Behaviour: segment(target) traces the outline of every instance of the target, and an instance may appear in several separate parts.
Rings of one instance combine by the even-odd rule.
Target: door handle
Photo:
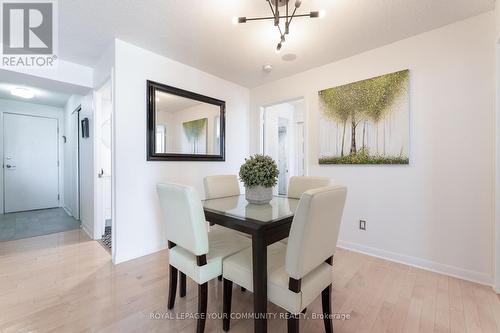
[[[15,165],[13,165],[7,164],[6,167],[8,169],[15,168]]]
[[[102,168],[98,175],[99,178],[102,178],[104,174],[104,170]]]

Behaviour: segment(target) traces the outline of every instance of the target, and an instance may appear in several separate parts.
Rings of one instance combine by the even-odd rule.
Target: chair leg
[[[287,325],[288,333],[299,333],[299,317],[290,313],[287,315],[289,315]]]
[[[169,266],[169,271],[170,269],[169,278],[169,291],[168,304],[168,308],[169,310],[173,309],[175,302],[176,293],[177,287],[177,282],[178,270],[174,267],[170,265]]]
[[[199,315],[197,322],[197,333],[204,333],[207,311],[208,288],[208,283],[203,283],[205,284],[198,285],[198,317]]]
[[[230,327],[231,303],[232,299],[232,292],[233,282],[229,280],[225,279],[223,281],[223,329],[225,332],[229,331]]]
[[[332,308],[331,300],[332,290],[332,285],[330,285],[322,291],[322,306],[324,318],[325,333],[333,333]]]
[[[182,298],[186,296],[186,276],[184,273],[180,272],[179,271],[180,279],[180,285],[179,296]]]

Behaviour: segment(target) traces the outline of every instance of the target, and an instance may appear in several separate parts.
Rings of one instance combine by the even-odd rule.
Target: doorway
[[[54,83],[50,80],[39,80],[36,85],[26,84],[33,81],[30,75],[23,75],[13,78],[14,82],[0,82],[0,156],[2,163],[0,175],[0,241],[8,241],[76,230],[81,228],[88,232],[92,228],[85,228],[83,219],[79,222],[82,214],[86,223],[93,222],[93,205],[81,205],[79,200],[80,190],[79,174],[81,169],[94,161],[87,154],[84,159],[79,159],[80,151],[79,118],[80,110],[84,110],[86,115],[92,112],[91,103],[84,102],[84,97],[78,93],[84,93],[88,88],[76,86],[58,86],[60,90],[46,89]],[[16,95],[11,93],[16,90],[26,91],[26,95]],[[82,178],[82,185],[90,182]]]
[[[95,139],[96,159],[95,164],[97,173],[95,207],[96,205],[96,238],[99,237],[106,248],[112,251],[112,214],[113,216],[112,207],[113,190],[112,181],[112,132],[113,106],[112,81],[108,80],[95,94],[95,103],[96,107],[95,122]]]
[[[277,162],[279,171],[278,184],[278,195],[285,195],[287,194],[289,167],[288,168],[290,155],[289,150],[288,136],[289,120],[281,117],[278,120],[278,157]]]
[[[72,112],[68,112],[65,116],[65,120],[66,126],[64,140],[64,166],[65,170],[64,175],[64,209],[77,220],[80,220],[80,169],[81,169],[80,164],[81,159],[80,152],[81,128],[80,127],[80,113],[82,109],[81,105],[78,105]]]
[[[0,194],[1,198],[0,207],[0,241],[10,241],[80,229],[80,222],[68,213],[64,206],[65,184],[64,180],[65,162],[65,132],[63,108],[4,99],[0,101],[0,151],[3,167],[0,176]]]
[[[10,213],[59,207],[60,196],[59,189],[59,146],[58,142],[59,130],[58,119],[45,117],[20,114],[4,113],[4,190],[4,213]]]
[[[278,185],[275,190],[275,194],[280,195],[287,195],[289,178],[292,176],[301,176],[305,174],[305,144],[304,121],[305,116],[304,111],[304,99],[297,100],[271,105],[263,108],[262,121],[263,121],[262,140],[262,149],[263,154],[271,156],[276,162],[279,170]]]

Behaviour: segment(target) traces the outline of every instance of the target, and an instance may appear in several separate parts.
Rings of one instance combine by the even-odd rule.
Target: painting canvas
[[[208,123],[207,118],[203,118],[183,123],[183,127],[185,142],[184,146],[187,148],[182,151],[192,154],[207,154],[207,127]]]
[[[319,92],[319,101],[321,118],[320,135],[320,164],[409,164],[409,70],[397,72],[325,90]]]

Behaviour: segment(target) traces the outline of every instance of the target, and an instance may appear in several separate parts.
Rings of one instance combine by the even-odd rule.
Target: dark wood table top
[[[299,200],[275,195],[269,204],[262,205],[252,204],[246,201],[244,194],[238,196],[234,196],[222,198],[204,200],[203,205],[206,217],[208,221],[217,223],[236,230],[252,234],[257,230],[273,228],[285,223],[290,223],[295,213]]]

